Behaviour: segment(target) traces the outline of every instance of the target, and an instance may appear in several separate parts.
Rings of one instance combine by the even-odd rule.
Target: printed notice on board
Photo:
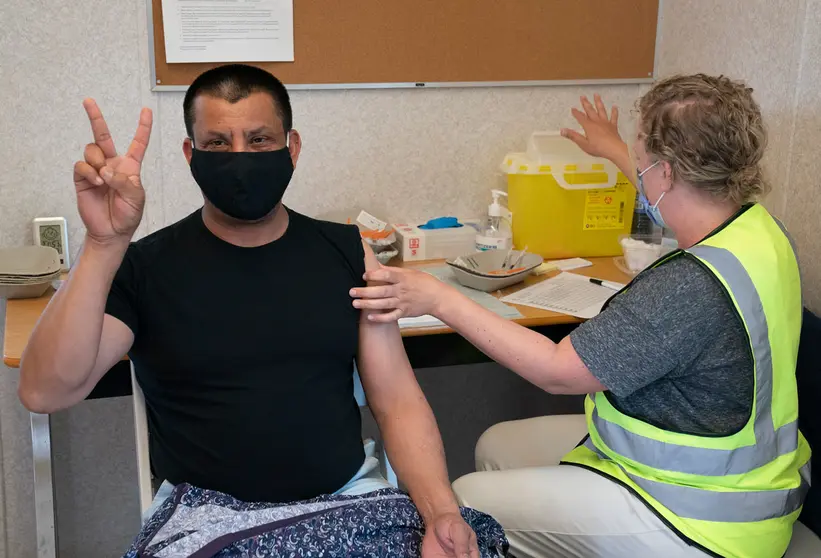
[[[583,223],[583,229],[588,231],[593,230],[600,230],[621,229],[624,225],[624,217],[626,198],[623,186],[606,189],[592,189],[587,191],[586,196]]]
[[[293,15],[293,0],[162,0],[162,11],[167,63],[216,62],[294,62]]]

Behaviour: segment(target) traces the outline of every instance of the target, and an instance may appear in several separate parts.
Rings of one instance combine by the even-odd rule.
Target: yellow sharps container
[[[627,178],[609,161],[587,155],[574,143],[555,132],[536,132],[531,135],[526,153],[511,153],[505,157],[502,168],[508,179],[509,207],[513,214],[512,221],[513,243],[518,250],[528,246],[528,251],[539,254],[548,259],[621,255],[619,235],[630,234],[637,192]]]

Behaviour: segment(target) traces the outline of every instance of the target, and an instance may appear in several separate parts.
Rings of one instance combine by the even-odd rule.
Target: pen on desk
[[[603,280],[593,278],[589,278],[589,281],[594,284],[616,291],[620,291],[623,287],[621,284]]]

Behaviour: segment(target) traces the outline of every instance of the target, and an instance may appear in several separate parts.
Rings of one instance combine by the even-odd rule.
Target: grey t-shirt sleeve
[[[717,317],[727,312],[730,303],[723,289],[709,271],[685,255],[641,275],[628,290],[615,298],[606,310],[571,333],[572,345],[591,373],[616,396],[625,397],[663,377],[701,353],[719,333],[724,321]]]

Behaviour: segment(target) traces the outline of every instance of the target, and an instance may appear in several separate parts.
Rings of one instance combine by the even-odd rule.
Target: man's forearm
[[[423,394],[417,387],[416,393],[404,395],[404,401],[397,401],[387,413],[376,412],[376,417],[391,462],[406,487],[425,522],[429,523],[436,517],[444,513],[458,513],[458,505],[449,483],[442,440],[432,412]]]
[[[28,407],[42,412],[63,406],[58,404],[83,386],[93,371],[100,345],[106,300],[114,277],[128,245],[100,247],[87,242],[67,281],[53,297],[36,326],[23,355],[21,366],[19,391],[21,399]]]

